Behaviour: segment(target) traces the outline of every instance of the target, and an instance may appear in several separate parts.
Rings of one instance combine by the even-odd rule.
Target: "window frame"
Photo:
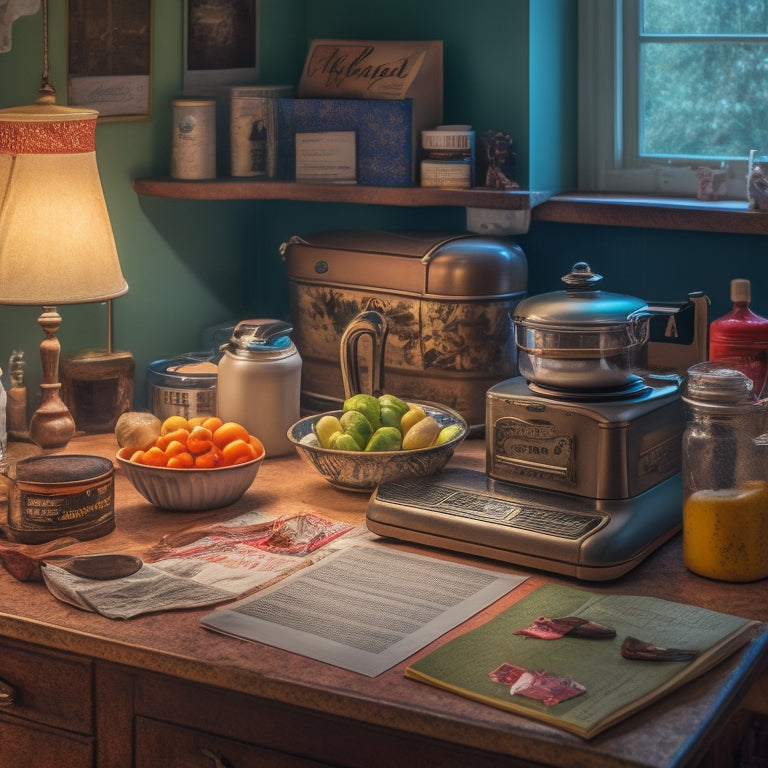
[[[640,52],[639,7],[640,0],[578,0],[578,150],[577,173],[579,190],[587,192],[615,192],[656,195],[695,195],[698,181],[694,166],[718,167],[719,163],[693,158],[644,158],[639,155],[639,84],[638,73]],[[728,161],[727,199],[743,199],[746,195],[747,161]]]

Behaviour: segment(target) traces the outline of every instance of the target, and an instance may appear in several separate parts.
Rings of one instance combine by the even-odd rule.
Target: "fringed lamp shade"
[[[128,287],[122,273],[99,176],[95,151],[95,130],[98,113],[92,110],[71,108],[40,102],[27,106],[0,110],[0,304],[43,306],[44,311],[39,320],[46,337],[40,347],[43,372],[42,401],[30,424],[30,437],[45,448],[63,447],[74,433],[74,421],[60,397],[58,377],[59,343],[55,335],[61,321],[55,305],[106,301],[127,293]]]

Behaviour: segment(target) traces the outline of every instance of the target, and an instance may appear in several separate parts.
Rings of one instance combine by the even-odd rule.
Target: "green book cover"
[[[455,638],[410,665],[405,672],[406,677],[440,687],[466,697],[559,727],[586,738],[592,737],[714,666],[752,638],[751,629],[759,623],[717,612],[650,597],[596,594],[575,588],[546,584],[484,625]],[[533,625],[540,618],[578,617],[615,629],[615,637],[596,639],[567,634],[557,639],[541,639],[515,633]],[[661,648],[694,651],[694,658],[681,661],[654,661],[623,658],[620,648],[628,636]],[[527,671],[527,692],[517,676],[521,670]]]

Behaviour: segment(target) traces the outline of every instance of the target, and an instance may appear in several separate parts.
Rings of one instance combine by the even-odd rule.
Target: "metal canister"
[[[68,536],[81,540],[88,540],[103,536],[115,529],[114,506],[114,468],[111,460],[102,457],[85,455],[45,455],[19,461],[2,480],[0,493],[7,508],[6,518],[0,521],[0,527],[5,537],[13,541],[25,543],[41,543]]]
[[[164,359],[153,361],[148,367],[146,373],[147,399],[152,413],[162,420],[174,415],[179,415],[188,419],[196,417],[216,415],[217,366],[209,353],[188,353],[174,359]]]
[[[222,347],[223,353],[218,365],[217,414],[224,421],[236,421],[244,426],[263,443],[267,458],[292,453],[294,449],[287,437],[288,428],[300,417],[301,357],[289,335],[294,328],[288,323],[270,319],[251,319],[238,323],[229,342]]]
[[[173,101],[173,127],[170,172],[171,177],[179,179],[210,179],[216,177],[216,101],[178,99]]]

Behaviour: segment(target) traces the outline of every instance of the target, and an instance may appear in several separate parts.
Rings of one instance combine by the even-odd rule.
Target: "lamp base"
[[[134,359],[130,352],[122,351],[89,350],[61,361],[60,378],[62,385],[62,397],[72,413],[78,430],[88,434],[113,431],[120,415],[131,408],[135,368]]]
[[[53,384],[41,384],[41,404],[30,420],[30,437],[32,441],[44,449],[64,448],[75,434],[75,420],[61,399],[60,392],[61,384],[57,382]]]

